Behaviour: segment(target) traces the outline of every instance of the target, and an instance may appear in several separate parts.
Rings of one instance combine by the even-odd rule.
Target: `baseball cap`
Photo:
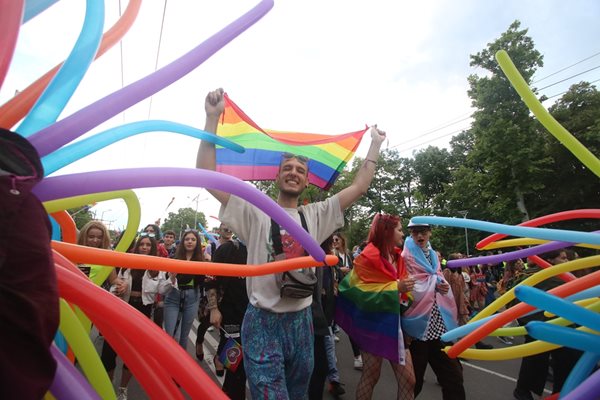
[[[421,223],[416,223],[411,220],[410,222],[409,220],[408,228],[415,228],[419,227],[426,228],[430,228],[430,226],[429,224]]]

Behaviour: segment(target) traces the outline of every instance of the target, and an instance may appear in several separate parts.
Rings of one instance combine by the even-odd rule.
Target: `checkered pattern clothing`
[[[425,340],[435,340],[440,338],[446,331],[446,328],[442,316],[436,303],[435,302],[431,313],[431,317],[429,321],[425,337]]]

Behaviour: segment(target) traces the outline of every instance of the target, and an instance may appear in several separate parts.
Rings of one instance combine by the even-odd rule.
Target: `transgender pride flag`
[[[222,118],[217,129],[217,134],[234,142],[244,147],[246,151],[242,154],[217,146],[217,171],[237,177],[243,180],[274,180],[276,176],[281,159],[281,154],[287,152],[304,156],[310,159],[309,164],[309,182],[325,190],[329,189],[334,183],[340,173],[355,153],[367,128],[359,131],[338,135],[331,135],[278,131],[259,128],[226,94],[224,95],[225,107]]]

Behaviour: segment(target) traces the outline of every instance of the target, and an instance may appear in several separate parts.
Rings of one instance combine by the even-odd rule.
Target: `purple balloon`
[[[66,357],[56,346],[52,345],[50,349],[53,356],[57,362],[57,367],[53,383],[49,389],[53,396],[59,400],[74,399],[100,399],[100,397],[93,389],[83,376],[70,362]]]
[[[568,400],[575,400],[600,399],[600,369],[590,376],[576,388],[572,391],[563,397],[561,395],[561,399]]]
[[[165,187],[176,186],[201,187],[218,190],[233,194],[253,204],[276,221],[298,240],[305,250],[315,259],[319,261],[324,261],[325,253],[318,243],[274,201],[261,191],[237,178],[221,173],[204,169],[166,168],[140,168],[89,172],[45,178],[34,188],[34,192],[41,202],[82,195],[135,188]]]
[[[36,133],[30,136],[29,140],[38,150],[40,157],[45,156],[82,135],[112,117],[135,104],[151,96],[191,72],[220,49],[264,16],[273,6],[273,0],[262,0],[258,5],[193,49],[188,53],[157,71],[117,91]]]
[[[555,241],[532,247],[496,255],[495,255],[461,259],[447,261],[447,268],[457,268],[479,264],[496,264],[505,261],[509,261],[549,252],[571,246],[576,243],[568,242]],[[594,231],[594,233],[600,233],[600,231]]]

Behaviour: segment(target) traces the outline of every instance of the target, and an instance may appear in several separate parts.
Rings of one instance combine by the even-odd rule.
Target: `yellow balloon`
[[[529,238],[516,238],[514,239],[509,239],[493,242],[488,245],[484,247],[480,248],[480,250],[491,250],[504,248],[509,247],[521,247],[548,243],[549,241],[537,239]],[[572,246],[578,247],[582,247],[596,249],[600,249],[600,245],[580,243]]]
[[[64,299],[60,299],[60,321],[59,328],[72,349],[87,379],[102,399],[116,399],[116,395],[113,386],[93,344],[90,340],[89,335],[81,324],[68,303]]]
[[[470,348],[460,354],[460,358],[479,360],[493,361],[515,359],[538,354],[560,348],[561,346],[542,341],[537,340],[530,343],[503,348],[487,350],[472,349]],[[576,329],[586,332],[595,333],[593,330],[584,327],[580,327]],[[448,346],[443,349],[446,353],[452,346]]]
[[[489,336],[522,336],[527,334],[526,328],[521,326],[515,327],[500,328],[489,334]],[[596,298],[579,301],[574,303],[596,312],[600,311],[600,301]],[[548,323],[561,326],[570,326],[573,322],[562,317],[558,317],[546,322]],[[552,317],[554,315],[548,315],[550,314],[544,311],[544,315],[548,317]]]
[[[533,286],[549,278],[565,272],[570,272],[596,266],[600,265],[600,256],[591,256],[556,265],[546,269],[543,269],[526,279],[518,285],[514,287],[498,298],[475,316],[468,322],[474,322],[488,316],[492,315],[515,298],[514,289],[521,285]]]
[[[496,53],[496,58],[501,68],[526,105],[549,132],[557,139],[588,168],[597,176],[600,177],[600,160],[592,153],[558,122],[552,116],[543,106],[529,87],[516,68],[506,51],[501,50]]]
[[[132,190],[122,190],[118,191],[96,193],[49,201],[42,204],[48,213],[64,210],[95,202],[116,199],[120,198],[124,200],[128,209],[128,220],[125,233],[116,248],[116,251],[125,252],[136,237],[137,232],[141,219],[141,210],[139,200]],[[112,267],[95,266],[94,271],[94,277],[90,276],[93,282],[98,285],[102,284],[110,274]]]

